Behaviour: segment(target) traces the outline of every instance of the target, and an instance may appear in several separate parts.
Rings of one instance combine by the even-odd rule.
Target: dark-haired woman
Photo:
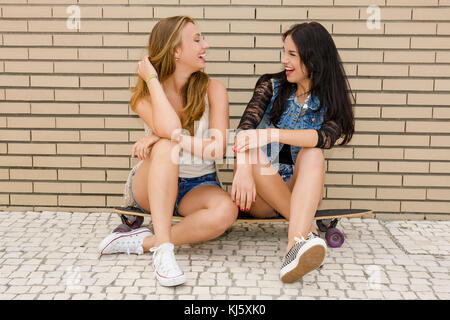
[[[253,216],[263,218],[271,217],[281,214],[289,221],[287,251],[280,271],[280,279],[284,282],[294,282],[322,265],[326,254],[326,242],[318,236],[317,231],[312,224],[315,213],[323,196],[325,171],[323,149],[332,148],[338,139],[342,138],[341,145],[348,143],[351,139],[354,131],[354,120],[350,90],[342,64],[335,45],[328,31],[319,22],[296,24],[283,34],[284,48],[281,61],[284,69],[281,73],[263,75],[257,82],[253,96],[242,116],[235,141],[235,151],[237,155],[231,196],[241,210]]]

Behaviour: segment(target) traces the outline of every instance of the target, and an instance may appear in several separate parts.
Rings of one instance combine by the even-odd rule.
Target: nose
[[[281,55],[281,63],[286,65],[288,62],[286,58],[286,56],[284,52],[282,52]]]
[[[203,40],[203,47],[205,50],[209,48],[209,45],[206,40]]]

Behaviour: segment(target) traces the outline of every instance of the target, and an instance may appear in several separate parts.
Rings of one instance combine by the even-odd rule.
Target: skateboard
[[[344,242],[344,235],[337,227],[340,218],[349,218],[360,217],[372,213],[372,210],[364,209],[326,209],[316,211],[314,219],[316,222],[318,230],[325,233],[325,240],[330,247],[341,247]],[[113,211],[120,216],[122,223],[112,231],[115,232],[128,232],[141,226],[144,221],[144,217],[151,217],[151,214],[143,212],[137,208],[133,207],[118,207]],[[247,214],[244,214],[240,212],[235,223],[268,223],[287,222],[287,220],[282,217],[266,218],[255,218]],[[173,220],[178,221],[184,218],[180,216],[174,216]]]

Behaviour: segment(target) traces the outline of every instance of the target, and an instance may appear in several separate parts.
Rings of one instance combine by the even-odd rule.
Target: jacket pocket
[[[322,126],[324,119],[324,113],[319,111],[320,112],[314,112],[311,110],[309,108],[303,117],[304,127],[304,129],[318,129]]]

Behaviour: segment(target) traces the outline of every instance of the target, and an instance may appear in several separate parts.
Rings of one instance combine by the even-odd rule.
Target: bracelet
[[[148,84],[150,80],[154,78],[158,79],[158,75],[156,74],[150,74],[146,81],[147,85]]]

